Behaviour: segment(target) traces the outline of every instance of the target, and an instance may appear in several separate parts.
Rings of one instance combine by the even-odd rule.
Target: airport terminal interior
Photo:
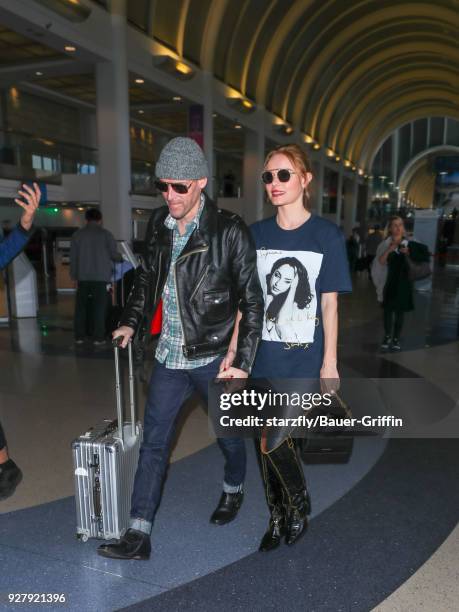
[[[5,237],[17,223],[22,212],[14,202],[19,184],[37,182],[43,192],[33,235],[24,250],[0,275],[0,420],[7,438],[9,454],[24,474],[13,495],[0,500],[0,609],[211,611],[254,610],[321,612],[454,612],[459,602],[459,444],[459,216],[459,6],[456,0],[61,0],[0,0],[0,224]],[[248,465],[244,502],[235,521],[221,527],[208,523],[221,492],[222,459],[202,401],[193,395],[180,415],[170,464],[152,534],[152,556],[144,562],[105,559],[95,552],[101,541],[77,539],[71,442],[101,420],[116,417],[112,344],[74,343],[75,283],[69,275],[70,242],[91,207],[101,210],[105,229],[140,253],[150,213],[165,203],[155,184],[155,164],[164,145],[175,136],[189,136],[202,146],[211,172],[205,192],[221,207],[239,215],[249,224],[274,214],[261,180],[266,153],[281,144],[298,143],[313,163],[310,211],[337,224],[345,235],[353,289],[339,298],[338,366],[342,379],[420,379],[431,406],[449,426],[436,428],[437,420],[427,421],[422,436],[356,435],[348,462],[303,464],[313,503],[307,534],[296,545],[261,554],[257,548],[269,518],[253,440],[247,439]],[[415,284],[414,310],[406,315],[400,350],[381,350],[382,314],[368,265],[370,237],[380,235],[391,215],[402,216],[408,234],[429,247],[432,274]],[[138,413],[141,418],[155,347],[152,339],[136,379]],[[63,594],[61,603],[14,603],[7,594]],[[108,298],[119,305],[123,295],[118,283]],[[410,410],[420,400],[414,393]]]

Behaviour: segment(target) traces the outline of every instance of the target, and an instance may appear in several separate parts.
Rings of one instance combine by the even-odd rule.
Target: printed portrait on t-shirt
[[[261,249],[257,251],[259,277],[263,289],[265,304],[265,312],[262,337],[263,340],[293,343],[313,343],[316,324],[317,301],[315,288],[323,257],[323,254],[307,251],[288,251],[268,249]]]

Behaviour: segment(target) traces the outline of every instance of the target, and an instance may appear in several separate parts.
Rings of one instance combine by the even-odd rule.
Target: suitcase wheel
[[[87,534],[76,534],[76,538],[79,540],[83,542],[87,542],[88,540],[89,539]]]

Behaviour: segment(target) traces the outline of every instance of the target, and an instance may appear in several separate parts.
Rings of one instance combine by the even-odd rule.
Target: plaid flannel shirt
[[[183,334],[178,309],[176,288],[174,278],[174,268],[176,260],[180,255],[194,230],[199,228],[199,220],[204,206],[205,198],[201,193],[201,202],[195,219],[187,225],[183,237],[178,230],[177,221],[169,214],[164,223],[167,228],[173,230],[173,244],[170,268],[162,295],[163,307],[162,329],[155,356],[158,361],[165,364],[168,369],[192,369],[206,365],[215,360],[217,356],[213,356],[190,360],[185,357],[182,350],[183,340]]]

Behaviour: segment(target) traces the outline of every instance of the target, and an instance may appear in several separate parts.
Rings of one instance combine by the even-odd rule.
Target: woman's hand
[[[320,373],[320,380],[322,393],[335,393],[339,390],[340,386],[340,379],[337,367],[336,361],[333,362],[323,363]]]
[[[26,184],[22,184],[22,190],[18,190],[18,193],[24,200],[17,198],[14,201],[23,208],[24,212],[22,214],[20,223],[24,230],[29,231],[32,226],[34,216],[38,208],[41,196],[41,192],[37,183],[33,183],[33,188]]]
[[[223,359],[220,365],[219,370],[219,374],[220,374],[231,367],[236,355],[236,351],[232,348],[228,348],[226,356]]]

